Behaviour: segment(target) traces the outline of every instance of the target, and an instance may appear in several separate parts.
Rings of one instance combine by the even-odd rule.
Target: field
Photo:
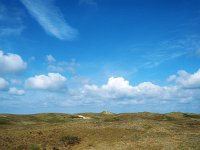
[[[114,114],[106,112],[100,113],[65,114],[52,113],[28,115],[23,115],[1,114],[0,117],[0,150],[40,150],[96,150],[131,150],[136,149],[147,150],[177,150],[181,149],[186,150],[192,149],[196,150],[200,149],[200,114],[179,113],[177,112],[165,114],[150,113],[146,112],[140,113],[132,113]]]

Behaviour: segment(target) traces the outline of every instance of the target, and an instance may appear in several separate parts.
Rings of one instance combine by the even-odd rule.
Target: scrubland
[[[200,115],[198,114],[182,113],[176,112],[164,114],[152,113],[145,112],[141,113],[127,113],[115,114],[104,112],[100,113],[93,113],[71,114],[48,113],[29,115],[0,114],[0,150],[75,150],[148,150],[191,150],[200,150]]]

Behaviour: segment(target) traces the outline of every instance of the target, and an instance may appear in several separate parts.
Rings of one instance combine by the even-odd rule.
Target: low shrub
[[[67,145],[72,145],[79,144],[81,140],[79,137],[75,136],[67,135],[68,136],[63,136],[61,139],[62,142]]]
[[[33,143],[30,147],[30,150],[40,150],[39,146],[34,144]]]
[[[191,118],[200,119],[200,115],[196,114],[190,114],[184,113],[183,116],[189,118]]]
[[[120,118],[116,117],[111,117],[113,118],[108,118],[104,119],[104,122],[111,122],[120,121]]]

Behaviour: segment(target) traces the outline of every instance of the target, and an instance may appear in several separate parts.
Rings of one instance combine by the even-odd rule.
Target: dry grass
[[[189,149],[200,150],[200,115],[196,114],[172,113],[166,114],[144,113],[123,114],[85,113],[80,115],[86,116],[93,119],[84,120],[76,117],[76,115],[60,114],[52,114],[20,115],[12,115],[4,114],[0,115],[0,150],[7,150],[13,149],[22,150],[71,150],[129,150],[138,149],[159,150],[161,149],[166,150]]]

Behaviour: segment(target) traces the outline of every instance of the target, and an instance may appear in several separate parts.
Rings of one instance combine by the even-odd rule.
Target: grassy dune
[[[64,150],[134,150],[132,149],[157,150],[163,149],[166,150],[189,149],[200,150],[200,115],[198,114],[175,113],[161,114],[144,112],[146,113],[130,113],[118,114],[96,113],[70,114],[64,114],[52,113],[28,115],[22,115],[0,114],[0,150],[13,150],[11,149],[22,150]],[[89,118],[84,119],[77,115],[81,115]]]

